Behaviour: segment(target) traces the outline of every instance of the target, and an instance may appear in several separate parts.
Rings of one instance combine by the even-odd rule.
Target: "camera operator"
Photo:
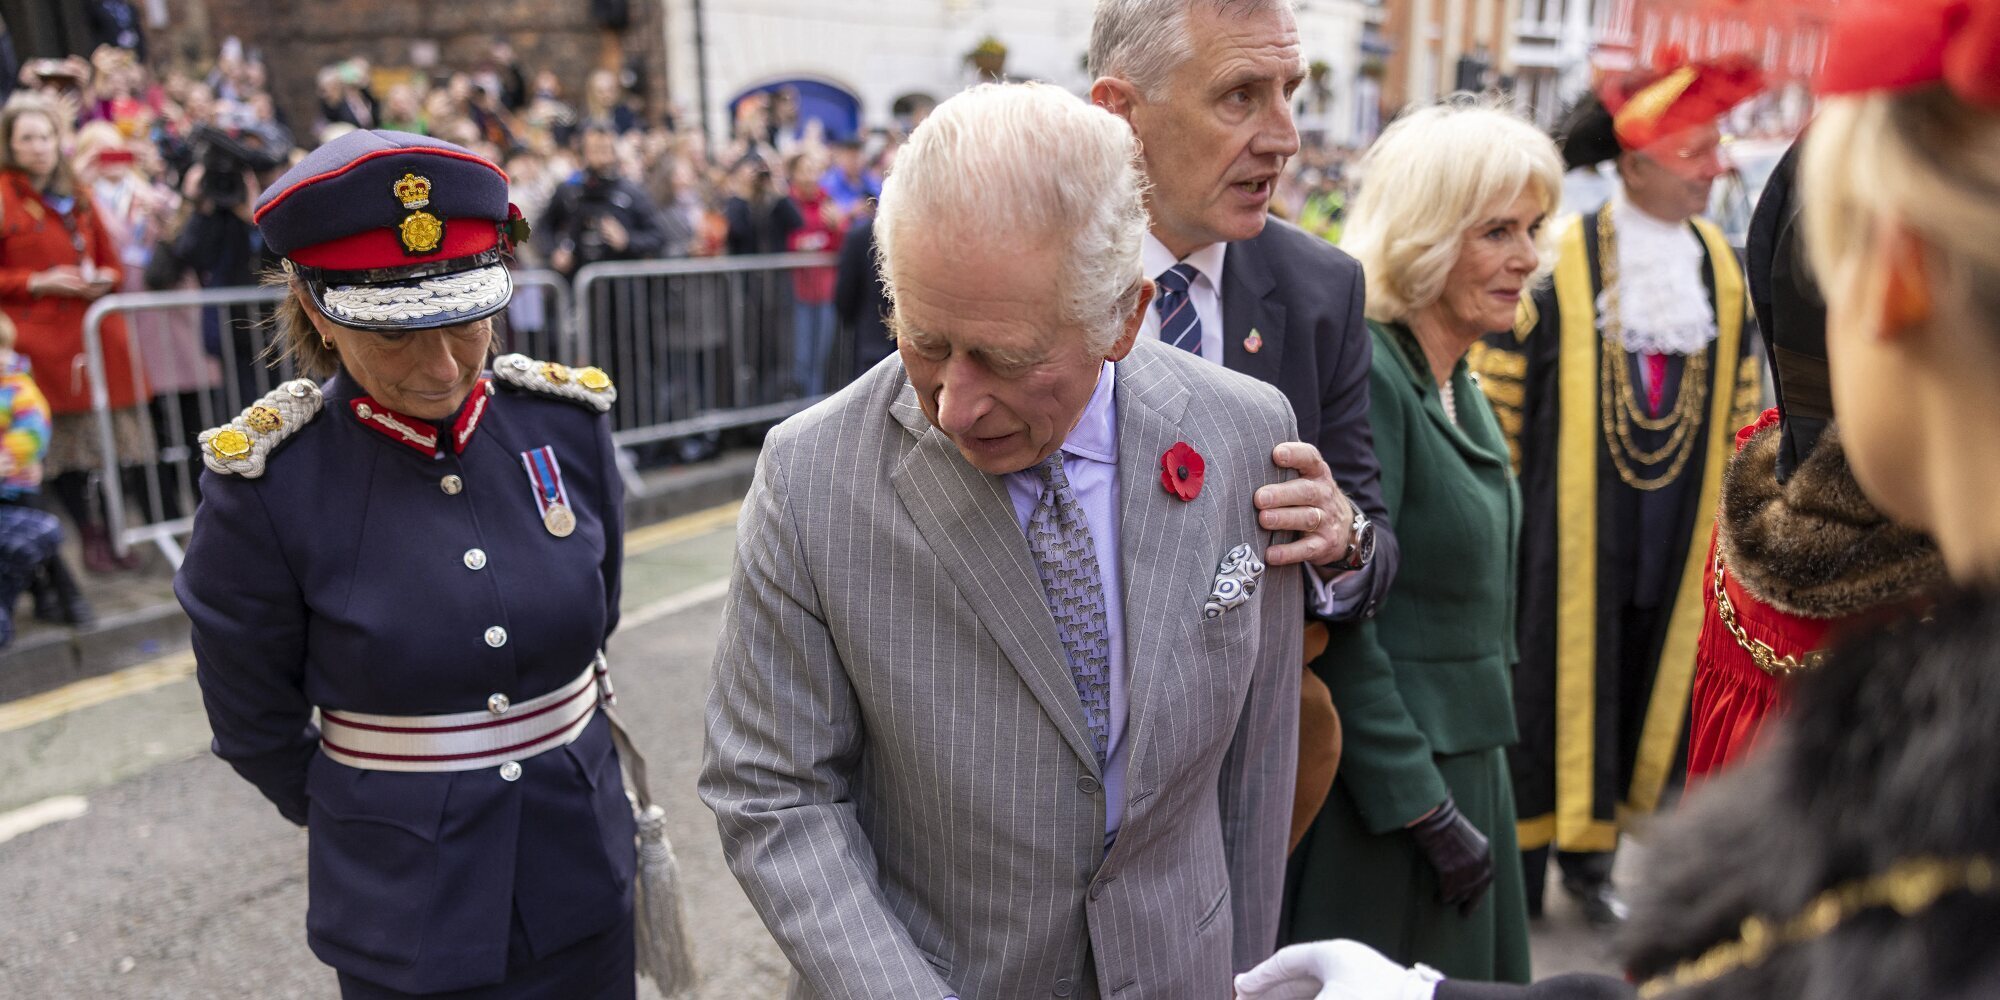
[[[252,219],[252,208],[267,178],[284,165],[292,141],[282,128],[270,122],[250,122],[222,114],[214,125],[196,125],[189,138],[193,162],[182,174],[182,192],[188,214],[171,246],[163,248],[182,271],[192,271],[202,288],[257,285],[259,275],[270,263]],[[203,311],[203,344],[209,353],[223,361],[237,392],[230,406],[248,405],[268,387],[259,384],[258,344],[253,317],[245,307],[209,308]],[[163,267],[158,274],[149,269],[149,281],[170,285],[180,277]]]
[[[632,260],[659,256],[667,238],[657,208],[642,188],[620,175],[615,133],[607,126],[594,122],[582,129],[583,171],[557,189],[533,233],[551,246],[550,265],[569,278],[583,265],[606,260]]]

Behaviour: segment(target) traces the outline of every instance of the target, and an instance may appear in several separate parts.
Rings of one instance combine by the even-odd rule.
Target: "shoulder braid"
[[[263,476],[269,455],[319,413],[324,401],[319,386],[309,379],[295,379],[279,385],[226,424],[201,432],[198,441],[204,463],[209,470],[221,475],[237,475],[251,479]]]
[[[516,352],[496,357],[493,367],[496,380],[512,389],[560,398],[589,408],[599,413],[607,412],[616,400],[617,392],[612,380],[601,368],[593,367],[573,368],[556,362],[538,361]]]

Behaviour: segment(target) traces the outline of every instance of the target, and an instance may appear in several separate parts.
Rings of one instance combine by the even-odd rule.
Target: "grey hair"
[[[1194,51],[1188,16],[1196,2],[1220,13],[1254,14],[1277,8],[1295,14],[1295,0],[1096,0],[1086,66],[1092,78],[1108,76],[1123,79],[1137,87],[1148,100],[1158,99],[1169,77]]]
[[[1058,87],[1031,83],[979,85],[943,102],[908,138],[882,188],[874,231],[878,270],[890,302],[896,301],[896,257],[908,233],[925,232],[933,238],[978,239],[1005,246],[1031,248],[1055,243],[1063,256],[1058,297],[1065,321],[1086,329],[1093,350],[1106,350],[1116,341],[1145,281],[1140,251],[1149,220],[1144,201],[1146,186],[1134,135],[1126,122]]]

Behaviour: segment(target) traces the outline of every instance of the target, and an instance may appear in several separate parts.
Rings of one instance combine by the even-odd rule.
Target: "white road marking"
[[[726,577],[653,601],[620,616],[620,631],[626,631],[647,625],[672,615],[724,597],[728,591],[730,581]]]
[[[0,845],[21,835],[44,826],[81,817],[89,810],[87,800],[82,796],[64,795],[49,798],[0,815]]]

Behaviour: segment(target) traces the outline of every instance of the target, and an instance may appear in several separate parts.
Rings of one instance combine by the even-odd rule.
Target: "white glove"
[[[1444,977],[1424,964],[1407,969],[1360,942],[1342,939],[1290,945],[1234,980],[1237,1000],[1432,1000],[1436,983]]]

